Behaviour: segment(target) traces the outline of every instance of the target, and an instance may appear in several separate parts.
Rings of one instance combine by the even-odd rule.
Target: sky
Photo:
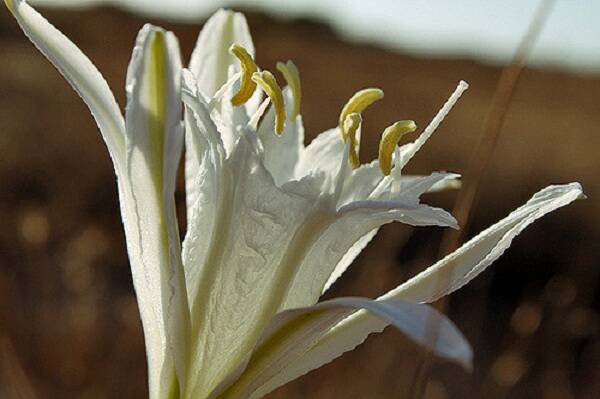
[[[371,43],[387,48],[421,56],[473,58],[486,63],[503,64],[510,60],[530,23],[540,0],[316,0],[94,0],[30,0],[31,3],[47,6],[92,6],[98,4],[109,4],[144,14],[195,23],[204,19],[219,7],[240,7],[261,10],[280,18],[311,17],[330,24],[333,29],[348,40]],[[556,0],[556,4],[528,58],[528,65],[556,68],[583,73],[600,73],[600,0]]]

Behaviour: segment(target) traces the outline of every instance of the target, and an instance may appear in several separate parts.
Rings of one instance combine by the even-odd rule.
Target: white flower
[[[359,167],[361,110],[384,95],[377,89],[360,90],[342,110],[339,126],[321,134],[305,148],[300,107],[301,90],[298,73],[293,63],[277,64],[289,86],[282,92],[270,72],[259,72],[253,60],[253,44],[243,15],[220,10],[204,25],[188,70],[182,70],[177,40],[171,33],[147,24],[139,33],[127,75],[127,105],[124,119],[109,87],[92,63],[78,48],[22,0],[4,0],[27,36],[55,65],[90,107],[114,162],[130,261],[146,342],[151,398],[256,398],[358,346],[370,334],[392,324],[434,352],[469,367],[472,355],[468,343],[449,320],[425,304],[464,286],[500,256],[517,234],[539,217],[582,196],[579,183],[546,187],[520,208],[420,274],[374,301],[366,298],[341,298],[316,304],[320,296],[341,275],[383,224],[396,221],[414,225],[456,226],[455,220],[445,211],[419,202],[422,193],[456,185],[456,174],[434,173],[428,176],[402,176],[402,168],[424,144],[468,85],[462,82],[432,122],[413,143],[396,146],[403,134],[417,129],[412,121],[400,121],[384,131],[378,160]],[[184,140],[184,124],[186,152],[187,232],[181,249],[174,204],[175,179]],[[440,324],[437,342],[428,342],[426,328],[432,320]],[[263,102],[258,86],[269,95]]]

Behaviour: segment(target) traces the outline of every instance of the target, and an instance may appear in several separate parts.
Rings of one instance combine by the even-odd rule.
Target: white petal
[[[248,124],[249,119],[244,106],[233,106],[231,100],[239,88],[239,78],[235,79],[238,75],[233,66],[230,66],[230,72],[229,73],[231,84],[226,83],[222,89],[223,94],[220,100],[213,99],[212,110],[211,114],[215,123],[218,128],[227,154],[231,153],[235,144],[238,140],[241,134],[241,130]]]
[[[484,270],[494,261],[503,254],[517,235],[537,219],[554,210],[570,203],[582,195],[581,187],[577,182],[565,185],[550,186],[537,193],[524,205],[514,211],[504,219],[485,230],[466,243],[457,250],[400,286],[386,294],[384,298],[405,298],[420,302],[431,302],[454,291],[466,284]]]
[[[338,262],[328,278],[322,290],[322,294],[326,292],[344,273],[350,266],[356,258],[375,236],[378,232],[378,228],[372,230],[360,238],[351,246]]]
[[[462,246],[456,251],[407,282],[377,300],[405,299],[420,301],[432,301],[461,287],[482,271],[501,255],[511,243],[512,239],[531,223],[549,212],[566,205],[583,195],[579,183],[572,183],[567,185],[548,187],[538,193],[524,205]],[[288,366],[256,392],[266,393],[308,372],[325,364],[361,344],[369,334],[382,331],[387,323],[365,312],[356,312],[337,325],[327,333],[305,354],[294,359],[288,358]]]
[[[223,165],[214,225],[212,230],[204,265],[186,265],[186,270],[200,266],[199,285],[192,306],[192,333],[196,340],[192,353],[193,359],[190,381],[194,384],[188,387],[191,397],[204,397],[238,364],[250,348],[254,346],[263,328],[277,311],[293,275],[297,256],[303,254],[314,238],[312,223],[321,222],[316,218],[311,222],[306,222],[307,216],[312,210],[312,203],[303,197],[284,192],[276,186],[271,176],[261,164],[259,155],[247,136],[243,136]]]
[[[243,47],[254,57],[255,51],[251,35],[244,15],[240,13],[221,9],[208,19],[200,33],[191,57],[189,68],[198,80],[200,89],[203,94],[210,98],[225,84],[229,76],[231,65],[235,72],[239,72],[240,68],[238,60],[228,52],[231,44],[237,44]],[[256,109],[262,98],[259,94],[249,101],[246,105],[248,115],[252,115]]]
[[[118,174],[123,171],[125,159],[125,127],[122,115],[111,91],[103,77],[90,60],[83,54],[79,48],[23,0],[11,0],[9,7],[23,31],[34,44],[54,65],[67,80],[88,106],[98,125]]]
[[[416,225],[422,225],[455,226],[456,222],[448,213],[441,209],[433,208],[426,205],[419,205],[406,209],[398,208],[398,203],[390,202],[379,208],[366,207],[357,208],[342,215],[338,215],[335,220],[331,222],[327,229],[320,234],[298,267],[293,283],[280,310],[284,310],[312,305],[316,303],[327,285],[331,283],[332,275],[341,275],[366,244],[370,236],[382,225],[396,221]],[[366,205],[372,206],[374,202],[370,202]]]
[[[277,185],[280,186],[286,182],[291,180],[295,177],[294,172],[302,151],[304,151],[304,129],[301,114],[293,121],[289,120],[293,105],[292,91],[287,88],[283,92],[285,101],[287,118],[284,130],[281,135],[275,134],[275,112],[273,106],[266,112],[260,125],[257,134],[263,146],[264,152],[264,165],[273,177]]]
[[[229,49],[232,44],[238,44],[245,48],[254,57],[254,47],[245,18],[243,14],[221,9],[208,19],[200,33],[191,57],[190,69],[198,80],[200,89],[204,95],[212,97],[219,88],[225,84],[228,78],[229,65],[237,65],[237,59],[229,53]]]
[[[190,205],[188,212],[188,226],[183,245],[183,261],[185,268],[186,285],[190,304],[196,298],[201,281],[202,270],[205,265],[218,217],[219,204],[223,202],[221,196],[223,165],[225,158],[225,151],[217,128],[211,119],[208,107],[203,101],[196,89],[196,80],[189,71],[184,70],[183,81],[183,99],[185,103],[185,114],[187,130],[186,135],[186,153],[198,159],[199,173],[188,180],[197,192],[196,201]]]
[[[250,101],[240,107],[232,107],[230,103],[232,87],[226,86],[230,77],[241,70],[238,59],[229,53],[229,47],[235,43],[240,45],[247,49],[250,54],[254,56],[254,47],[244,15],[227,10],[219,10],[206,22],[199,36],[192,55],[189,68],[198,81],[199,97],[210,99],[226,85],[225,91],[215,105],[214,112],[219,115],[220,120],[227,122],[227,129],[222,129],[223,138],[228,153],[234,142],[235,125],[231,126],[234,120],[246,119],[255,112],[262,98],[262,92],[258,89]],[[186,151],[185,167],[186,185],[186,199],[188,219],[193,205],[197,201],[198,189],[194,182],[200,172],[200,160],[195,158],[194,152]],[[195,145],[186,142],[186,147],[191,148]],[[186,131],[193,128],[186,126]],[[188,134],[186,141],[190,139]]]
[[[306,353],[327,331],[357,310],[363,309],[362,313],[366,310],[370,316],[385,324],[392,324],[414,341],[441,355],[470,368],[472,357],[472,351],[467,341],[450,320],[431,307],[402,300],[376,301],[364,298],[337,298],[311,307],[291,310],[277,315],[263,335],[259,344],[255,349],[244,370],[230,387],[218,397],[222,399],[238,397],[259,398],[277,387],[277,377],[281,370],[295,367],[294,360]],[[431,336],[430,328],[434,324],[438,329],[436,336]]]
[[[354,171],[347,180],[344,189],[344,194],[339,202],[342,204],[361,199],[367,199],[378,184],[374,177],[376,173],[380,175],[378,163],[374,162],[359,168]],[[435,173],[429,176],[402,176],[402,186],[407,191],[401,190],[401,195],[419,196],[424,192],[431,192],[433,189],[438,190],[445,189],[444,183],[448,181],[454,182],[457,175],[453,174]],[[329,289],[338,278],[344,273],[354,260],[378,232],[378,227],[367,233],[352,245],[337,264],[330,276],[323,289],[324,292]],[[456,227],[453,218],[447,218],[448,225]],[[444,218],[448,215],[444,212],[442,214]],[[448,184],[449,188],[453,185]]]
[[[340,163],[344,153],[345,145],[341,138],[341,134],[338,128],[332,128],[320,134],[314,139],[310,143],[301,154],[295,170],[295,176],[300,177],[304,176],[312,172],[321,171],[332,177],[336,176],[339,171]]]
[[[181,117],[180,80],[181,64],[178,44],[173,34],[147,24],[140,32],[128,71],[126,122],[127,129],[126,148],[127,183],[122,186],[131,201],[127,224],[133,223],[134,227],[128,229],[128,239],[133,277],[146,336],[159,336],[159,342],[148,342],[150,383],[152,395],[160,398],[169,393],[174,377],[169,369],[175,367],[179,384],[185,384],[189,330],[189,311],[181,256],[180,243],[174,200],[175,181],[182,148],[183,134]]]
[[[390,192],[393,180],[389,177],[384,177],[380,171],[378,159],[371,162],[372,163],[363,164],[352,172],[346,179],[343,192],[339,202],[339,206],[347,204],[351,202],[376,198],[383,198]],[[392,197],[405,196],[409,193],[413,196],[419,196],[424,193],[436,192],[459,187],[460,183],[457,179],[461,176],[451,173],[435,172],[428,176],[416,175],[404,175],[400,177],[400,192]],[[416,184],[429,186],[426,190],[416,189]]]
[[[115,99],[104,79],[91,62],[76,46],[24,1],[16,0],[12,2],[11,10],[25,33],[40,50],[60,71],[88,105],[100,129],[114,163],[117,174],[121,209],[138,300],[144,326],[145,339],[148,350],[150,396],[153,398],[166,396],[173,387],[175,380],[173,360],[167,353],[169,349],[164,326],[170,318],[171,312],[168,308],[172,302],[171,297],[161,306],[162,298],[156,299],[156,293],[161,292],[162,284],[166,280],[159,276],[162,271],[153,269],[153,264],[146,264],[142,255],[144,251],[140,237],[142,229],[142,220],[139,216],[127,168],[125,134],[125,124]],[[181,146],[175,142],[168,150],[170,158],[178,155]]]
[[[424,192],[427,193],[435,193],[443,191],[450,190],[459,189],[461,186],[460,175],[457,174],[447,173],[442,180],[437,181]],[[407,185],[411,185],[415,180],[426,178],[428,176],[416,175],[402,175],[400,186],[403,187]]]
[[[358,200],[365,200],[369,198],[371,194],[383,179],[384,177],[381,172],[378,160],[375,160],[367,164],[363,164],[356,168],[347,176],[342,194],[339,200],[339,205],[343,205]]]

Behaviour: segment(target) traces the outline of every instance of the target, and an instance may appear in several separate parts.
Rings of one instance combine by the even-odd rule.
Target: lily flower
[[[97,123],[114,164],[128,252],[145,337],[150,398],[257,398],[357,347],[371,334],[393,325],[427,349],[469,368],[472,360],[472,349],[455,325],[427,304],[467,284],[502,254],[516,235],[538,218],[583,196],[579,183],[546,187],[521,207],[421,273],[377,299],[339,298],[318,303],[320,296],[339,278],[382,225],[395,221],[416,226],[431,225],[457,227],[455,219],[445,211],[420,202],[423,193],[457,186],[457,174],[436,172],[426,176],[404,176],[401,170],[433,133],[468,86],[462,81],[416,141],[399,146],[402,136],[417,129],[413,121],[398,121],[383,132],[378,160],[360,165],[361,111],[384,96],[382,90],[370,88],[357,92],[342,109],[337,126],[319,135],[305,147],[299,72],[292,62],[276,64],[288,86],[283,91],[272,73],[255,65],[252,40],[243,14],[222,10],[210,18],[201,32],[188,69],[182,69],[177,39],[171,32],[146,24],[138,35],[126,79],[127,104],[124,117],[103,76],[75,45],[23,0],[4,0],[29,40],[52,62],[85,101]],[[187,232],[181,245],[175,211],[175,179],[185,140]],[[437,326],[437,338],[431,341],[427,329],[433,321]]]

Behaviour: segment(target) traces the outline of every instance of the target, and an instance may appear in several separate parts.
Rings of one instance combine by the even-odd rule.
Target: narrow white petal
[[[437,181],[424,192],[429,193],[435,193],[448,190],[455,190],[460,188],[461,184],[460,175],[456,174],[449,173],[441,180]],[[404,175],[401,179],[400,186],[403,187],[406,185],[410,185],[414,180],[421,179],[425,178],[427,176],[417,175]]]
[[[143,323],[146,343],[148,349],[150,394],[152,398],[164,397],[174,388],[175,376],[172,355],[166,355],[172,350],[166,336],[165,326],[174,314],[169,307],[175,302],[171,296],[173,281],[160,275],[165,271],[155,269],[155,263],[148,263],[146,248],[153,246],[140,239],[144,227],[140,216],[136,191],[132,185],[126,145],[125,123],[115,99],[103,77],[89,59],[67,38],[31,7],[22,0],[10,1],[10,8],[25,33],[36,46],[59,70],[87,104],[96,120],[114,163],[117,175],[121,208],[134,281]],[[166,148],[168,159],[178,158],[181,149],[181,139],[172,142]],[[175,161],[166,164],[165,176],[173,174]],[[168,258],[170,250],[177,257],[178,248],[166,248]],[[153,199],[162,198],[163,193],[153,193]],[[181,133],[179,124],[173,128]],[[164,292],[165,299],[156,293]]]
[[[291,287],[280,310],[284,310],[313,305],[317,302],[325,287],[332,283],[332,275],[341,275],[380,226],[396,221],[417,226],[456,226],[456,221],[446,211],[420,204],[406,208],[400,208],[402,204],[395,202],[378,202],[369,201],[362,207],[358,207],[341,215],[337,216],[317,238],[305,256],[301,259]],[[377,207],[372,204],[382,205]]]
[[[173,366],[177,374],[177,381],[182,385],[186,383],[186,372],[189,330],[189,313],[174,200],[175,180],[183,143],[180,84],[181,64],[178,44],[173,34],[147,24],[139,33],[128,72],[126,122],[127,129],[126,148],[127,185],[122,185],[132,201],[130,205],[131,215],[127,222],[135,225],[127,234],[133,276],[145,333],[149,336],[158,337],[158,342],[148,342],[150,386],[153,397],[165,397],[173,387],[174,381]]]
[[[494,261],[504,253],[514,238],[529,225],[539,218],[556,209],[571,203],[582,195],[582,188],[577,182],[565,185],[550,186],[537,193],[524,205],[514,211],[505,218],[482,232],[466,243],[457,250],[400,286],[386,294],[383,298],[405,298],[419,302],[431,302],[454,291],[466,284],[484,270]]]
[[[346,180],[343,196],[339,200],[340,204],[347,204],[361,200],[367,200],[377,185],[377,181],[374,176],[381,175],[377,161],[372,163],[362,166],[354,171]],[[401,190],[399,198],[401,199],[405,194],[413,198],[417,198],[424,192],[430,192],[445,189],[445,182],[454,182],[458,175],[442,173],[434,173],[429,176],[403,176],[401,179],[401,186],[407,190]],[[329,289],[338,278],[344,273],[354,260],[378,232],[378,228],[375,228],[363,236],[354,243],[343,256],[334,269],[324,287],[323,292]],[[445,212],[441,214],[447,219],[448,225],[455,227],[454,218],[449,218]],[[367,205],[373,201],[364,202]]]
[[[451,321],[431,307],[402,300],[376,301],[364,298],[349,298],[336,299],[320,303],[312,307],[290,310],[277,315],[268,327],[247,363],[244,371],[238,375],[234,384],[223,390],[222,394],[213,396],[221,399],[242,397],[247,398],[259,398],[277,387],[277,377],[281,370],[295,367],[295,360],[304,354],[329,330],[357,310],[367,311],[369,315],[386,325],[392,324],[413,340],[440,355],[470,368],[472,359],[472,351],[467,341]],[[438,330],[436,336],[431,336],[430,328],[434,324]]]
[[[90,60],[83,54],[79,48],[23,0],[11,0],[8,4],[10,9],[23,31],[33,43],[54,65],[67,80],[88,106],[98,125],[118,174],[123,170],[125,158],[125,125],[121,112],[109,87],[104,78]]]
[[[218,131],[210,116],[210,110],[197,91],[196,80],[189,71],[184,70],[183,79],[183,98],[185,105],[185,116],[188,129],[186,133],[186,153],[198,159],[198,173],[187,181],[197,190],[196,201],[188,207],[188,226],[183,245],[183,259],[189,302],[192,303],[197,296],[201,280],[201,275],[206,262],[218,218],[220,206],[223,202],[222,194],[223,180],[223,163],[225,159],[225,150]]]
[[[581,187],[577,182],[565,185],[548,187],[538,193],[528,202],[494,225],[479,234],[456,251],[399,287],[382,296],[377,300],[405,299],[425,302],[432,301],[461,287],[481,272],[502,254],[508,247],[514,237],[530,224],[547,213],[566,205],[583,195]],[[288,357],[288,366],[284,368],[275,376],[263,385],[257,392],[266,393],[300,376],[333,360],[342,354],[353,349],[364,341],[369,334],[382,331],[388,323],[360,310],[345,319],[324,335],[304,354],[293,359]]]

